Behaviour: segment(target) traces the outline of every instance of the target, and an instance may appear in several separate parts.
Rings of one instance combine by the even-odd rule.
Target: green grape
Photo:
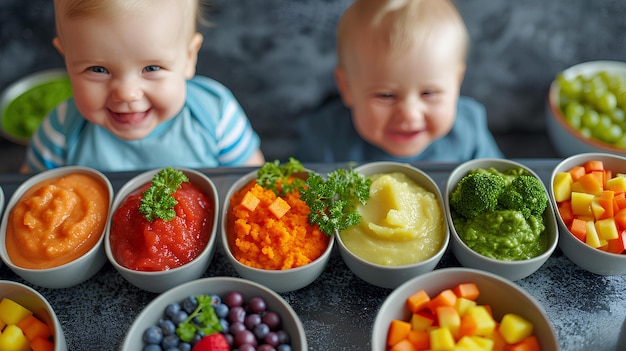
[[[599,122],[600,121],[600,117],[597,111],[593,110],[594,109],[587,108],[581,117],[582,126],[584,127],[591,128],[595,127]]]
[[[617,100],[617,106],[621,107],[622,108],[626,108],[626,90],[617,94],[616,98]]]
[[[621,148],[626,148],[626,135],[622,135],[622,137],[617,140],[614,145]]]
[[[581,77],[576,77],[572,79],[566,79],[561,72],[557,77],[557,81],[559,84],[560,90],[562,94],[567,97],[577,99],[581,94],[583,90],[583,83]]]
[[[596,106],[600,111],[604,112],[608,112],[616,108],[617,104],[617,100],[614,94],[611,92],[607,90],[600,96],[596,102]]]
[[[609,115],[614,123],[620,124],[626,120],[626,117],[623,109],[619,108],[615,108],[607,113],[609,114]]]

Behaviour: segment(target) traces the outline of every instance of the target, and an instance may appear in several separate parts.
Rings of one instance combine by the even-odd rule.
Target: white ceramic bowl
[[[66,351],[68,350],[64,333],[61,325],[52,307],[46,299],[37,291],[26,285],[10,281],[0,280],[0,300],[6,297],[28,309],[40,320],[46,323],[52,329],[54,345],[54,351]]]
[[[437,252],[431,257],[419,262],[411,264],[395,266],[382,265],[368,261],[360,257],[348,249],[341,239],[341,235],[337,234],[337,243],[342,258],[351,271],[360,278],[369,283],[380,287],[389,288],[395,288],[410,279],[421,274],[432,271],[440,261],[447,248],[449,241],[449,230],[445,215],[444,203],[439,189],[434,181],[424,172],[408,164],[384,161],[367,163],[354,168],[354,170],[366,176],[396,172],[402,173],[419,185],[435,195],[439,202],[442,216],[445,234],[445,238]]]
[[[225,198],[221,215],[221,240],[224,251],[227,258],[236,271],[241,277],[264,285],[277,292],[285,292],[298,290],[314,282],[323,272],[330,258],[335,239],[334,235],[330,237],[329,243],[327,248],[320,257],[306,265],[286,270],[276,270],[262,269],[248,266],[237,260],[231,251],[229,241],[229,237],[227,231],[227,220],[230,204],[230,200],[235,192],[257,177],[257,170],[254,170],[239,178],[229,189]]]
[[[605,142],[595,139],[589,138],[581,134],[581,132],[572,127],[565,119],[559,108],[560,102],[560,91],[558,82],[554,80],[551,85],[549,91],[546,115],[547,129],[551,142],[557,151],[562,157],[566,157],[580,153],[597,152],[603,152],[617,154],[626,155],[626,149],[617,147]],[[584,77],[590,77],[602,71],[606,71],[626,77],[626,63],[615,61],[592,61],[581,63],[568,68],[562,72],[565,78],[570,79],[580,75]]]
[[[626,275],[626,254],[616,254],[603,251],[590,246],[576,238],[569,230],[563,221],[560,215],[556,215],[560,231],[559,246],[565,255],[578,266],[590,272],[600,275]],[[554,197],[554,187],[553,185],[556,174],[570,169],[575,166],[581,165],[590,160],[599,160],[603,161],[605,169],[613,170],[613,174],[620,173],[626,173],[626,157],[611,154],[601,153],[586,153],[571,156],[561,161],[554,169],[551,176],[550,191],[550,200],[554,207],[559,208]]]
[[[6,248],[6,233],[10,212],[26,192],[35,185],[45,180],[54,179],[73,174],[84,174],[92,177],[101,183],[108,192],[109,213],[113,197],[113,189],[109,180],[103,173],[91,168],[79,166],[66,166],[45,171],[32,176],[20,185],[12,195],[4,211],[0,228],[0,258],[11,270],[28,282],[46,288],[67,288],[81,283],[96,274],[105,263],[106,259],[103,245],[104,229],[95,245],[88,251],[80,257],[68,263],[56,267],[43,269],[31,269],[20,267],[11,261]]]
[[[126,335],[120,351],[134,351],[143,349],[142,333],[149,327],[156,324],[162,316],[166,306],[173,302],[179,302],[191,295],[210,294],[216,294],[222,297],[232,291],[237,291],[243,294],[245,300],[249,301],[252,297],[261,297],[266,301],[268,309],[281,315],[283,328],[290,336],[292,350],[304,351],[308,349],[306,335],[300,319],[288,303],[275,292],[257,283],[245,279],[230,277],[209,277],[186,283],[163,293],[147,305],[134,321]]]
[[[208,220],[212,223],[209,240],[206,246],[195,259],[181,266],[167,270],[159,271],[140,271],[127,268],[118,263],[114,257],[110,241],[110,225],[113,215],[128,195],[151,180],[161,169],[150,170],[137,175],[124,184],[117,193],[114,199],[105,234],[104,247],[108,260],[124,279],[136,287],[147,291],[159,293],[187,282],[201,277],[206,271],[212,259],[215,250],[218,222],[219,200],[217,190],[212,180],[204,174],[196,170],[181,168],[177,168],[187,176],[190,182],[198,186],[208,196],[214,207],[213,214]]]
[[[49,107],[50,111],[56,104],[71,96],[71,89],[68,76],[65,69],[51,69],[34,73],[20,79],[13,83],[5,89],[0,97],[0,135],[6,139],[22,145],[27,145],[32,134],[24,132],[39,125],[40,120],[35,124],[16,128],[10,126],[11,123],[25,123],[24,116],[7,115],[9,105],[19,97],[33,89],[44,86],[51,83],[63,81],[65,86],[67,86],[69,91],[65,91],[66,94],[60,94],[59,99],[54,99],[50,102],[51,96],[47,96],[47,101],[41,99],[41,102],[46,102],[54,105]],[[30,106],[34,110],[43,114],[35,116],[42,120],[47,112],[46,105],[36,107]],[[64,92],[57,89],[58,93]],[[14,122],[17,117],[19,122]],[[32,104],[32,99],[28,101]]]
[[[550,201],[543,215],[545,221],[547,238],[548,242],[546,251],[542,254],[530,259],[510,261],[494,259],[479,254],[464,243],[455,228],[450,211],[449,196],[460,180],[471,170],[482,168],[486,169],[492,167],[500,171],[520,167],[526,170],[529,174],[539,178],[533,170],[517,162],[505,159],[492,159],[487,158],[468,161],[457,166],[451,173],[447,181],[444,201],[452,239],[451,244],[452,251],[457,259],[463,266],[487,271],[501,276],[513,281],[525,278],[540,268],[548,259],[556,248],[559,237],[554,208]]]
[[[560,347],[553,327],[541,304],[531,295],[515,284],[491,273],[467,268],[443,268],[411,279],[393,291],[386,299],[377,313],[372,332],[372,351],[385,351],[387,334],[390,322],[394,319],[409,320],[410,312],[406,306],[406,299],[412,294],[422,289],[432,297],[445,289],[449,289],[461,283],[472,282],[478,285],[480,292],[477,303],[491,306],[495,320],[499,321],[507,313],[515,313],[531,322],[534,326],[534,334],[538,339],[542,350],[558,351]]]

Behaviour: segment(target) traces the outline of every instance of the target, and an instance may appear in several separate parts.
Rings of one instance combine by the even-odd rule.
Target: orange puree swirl
[[[60,178],[44,181],[28,189],[12,210],[9,217],[6,236],[6,248],[11,261],[17,266],[30,269],[41,269],[55,267],[71,261],[81,256],[91,249],[101,237],[105,226],[109,208],[108,189],[100,182],[86,174],[72,174]]]

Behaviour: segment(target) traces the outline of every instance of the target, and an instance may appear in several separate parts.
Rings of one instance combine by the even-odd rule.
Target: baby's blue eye
[[[161,67],[154,65],[149,65],[151,66],[147,66],[143,69],[147,72],[154,72],[160,70]]]
[[[378,96],[376,97],[385,99],[392,98],[395,96],[393,94],[389,93],[380,93],[376,95]]]
[[[89,70],[95,73],[108,73],[107,69],[101,66],[93,66],[89,68]]]

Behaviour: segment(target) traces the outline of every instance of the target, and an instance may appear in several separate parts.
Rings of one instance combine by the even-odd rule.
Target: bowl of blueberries
[[[192,281],[166,291],[149,303],[136,318],[126,335],[120,350],[125,351],[192,350],[228,350],[287,351],[307,349],[307,341],[302,323],[296,313],[284,299],[267,287],[245,279],[232,277],[210,277]]]

